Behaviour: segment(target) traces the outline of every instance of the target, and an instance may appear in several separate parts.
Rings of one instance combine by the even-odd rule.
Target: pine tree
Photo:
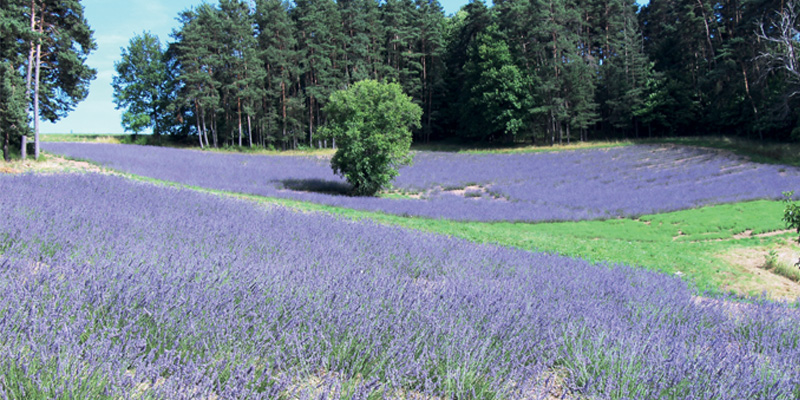
[[[22,135],[28,132],[26,109],[27,97],[24,81],[20,72],[25,61],[26,44],[32,39],[32,33],[24,18],[25,4],[20,0],[0,0],[0,135],[2,139],[3,155],[4,160],[10,160],[11,146],[16,145]]]
[[[300,54],[296,49],[297,43],[294,25],[289,17],[289,4],[280,0],[258,0],[256,11],[256,22],[258,29],[258,40],[265,71],[265,84],[266,92],[263,104],[268,133],[268,137],[272,138],[273,126],[281,132],[280,139],[281,147],[285,150],[289,142],[288,131],[295,123],[290,117],[296,114],[295,109],[297,102],[291,102],[293,84],[300,74],[299,59]]]
[[[239,0],[222,0],[220,4],[219,17],[221,22],[223,46],[222,51],[224,81],[223,86],[224,99],[228,100],[228,111],[225,116],[235,116],[236,121],[228,125],[237,127],[239,147],[243,146],[243,114],[247,123],[249,147],[253,147],[252,128],[252,119],[255,106],[263,96],[262,84],[265,74],[262,61],[259,56],[257,42],[254,31],[255,21],[247,4]]]
[[[339,64],[341,48],[335,44],[342,42],[341,19],[337,5],[331,0],[303,0],[296,2],[296,6],[293,10],[292,15],[297,25],[298,46],[303,52],[303,74],[302,85],[307,102],[306,106],[307,110],[308,145],[313,145],[316,125],[321,124],[321,109],[334,89],[344,85],[344,63]]]
[[[440,125],[449,135],[462,136],[464,123],[462,118],[465,114],[470,89],[465,84],[465,76],[464,67],[468,58],[468,52],[477,36],[494,22],[494,15],[481,0],[477,0],[467,4],[454,16],[448,19],[445,25],[445,35],[447,46],[444,58],[445,70],[445,76],[443,80],[444,94],[439,100],[439,106],[442,110]]]
[[[468,52],[468,60],[464,68],[466,77],[466,86],[470,92],[465,106],[464,133],[470,137],[484,140],[511,139],[528,128],[529,124],[528,110],[532,107],[533,100],[530,95],[528,77],[516,66],[504,37],[500,33],[496,25],[491,25],[483,32],[479,34]]]
[[[649,60],[641,51],[642,38],[638,28],[635,14],[636,4],[625,0],[605,0],[600,3],[604,11],[599,30],[600,36],[595,38],[595,43],[600,46],[595,52],[601,61],[600,74],[602,79],[599,94],[604,119],[615,129],[621,129],[624,135],[632,131],[637,138],[639,125],[634,114],[646,97],[646,83],[651,73]]]
[[[5,161],[10,161],[10,148],[12,141],[12,137],[16,139],[27,131],[26,99],[24,82],[22,78],[13,67],[10,62],[4,61],[0,61],[0,135],[2,135],[3,145],[3,157]]]
[[[205,140],[205,146],[211,145],[208,134],[210,130],[214,147],[219,147],[219,141],[217,126],[217,116],[221,107],[220,100],[220,91],[222,87],[222,83],[219,78],[223,63],[221,56],[221,46],[219,37],[221,23],[215,10],[209,4],[203,4],[195,10],[186,10],[178,17],[183,26],[173,34],[176,40],[177,57],[180,67],[179,79],[184,83],[179,97],[186,106],[193,110],[201,146]]]
[[[37,34],[31,42],[28,62],[29,80],[33,86],[32,98],[33,108],[35,159],[39,157],[39,120],[44,119],[54,122],[63,117],[88,95],[89,82],[96,76],[96,71],[86,65],[86,58],[96,47],[91,30],[83,15],[83,7],[79,0],[33,0],[27,10],[32,29]]]
[[[420,89],[421,97],[420,101],[423,106],[423,138],[424,142],[429,142],[433,129],[432,120],[438,116],[438,110],[434,109],[434,97],[439,96],[444,87],[444,54],[446,49],[445,36],[445,22],[443,9],[438,1],[417,0],[420,28],[417,42],[419,62],[421,66]]]
[[[341,51],[343,59],[344,77],[346,86],[361,80],[379,78],[378,72],[382,71],[383,35],[383,26],[379,23],[380,15],[380,10],[377,2],[373,0],[340,0],[336,2],[339,7],[342,22]]]

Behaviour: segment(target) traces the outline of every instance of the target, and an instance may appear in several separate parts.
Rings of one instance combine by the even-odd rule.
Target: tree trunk
[[[34,107],[33,115],[34,127],[34,159],[39,160],[39,133],[40,129],[39,106],[40,80],[41,60],[41,39],[38,40],[36,48],[35,72]],[[39,28],[39,33],[42,34],[43,32],[44,19],[42,15]]]
[[[202,150],[204,147],[202,132],[200,124],[200,118],[199,116],[197,100],[194,101],[195,111],[195,119],[199,143]]]
[[[251,117],[248,113],[247,118],[248,129],[249,147],[252,148],[253,146],[253,139],[252,130]]]
[[[26,92],[29,96],[32,84],[33,66],[35,51],[35,43],[31,40],[30,47],[28,58],[27,70],[26,81]],[[30,27],[32,32],[36,32],[35,19],[35,0],[31,0],[31,10]],[[28,108],[28,112],[30,112],[30,108]]]
[[[313,116],[314,102],[314,97],[310,95],[309,100],[309,146],[313,148],[313,126],[314,120]]]
[[[3,145],[3,157],[6,162],[9,162],[10,160],[9,146],[10,140],[10,129],[6,128],[5,133]]]
[[[241,106],[241,98],[237,98],[237,103],[238,125],[238,146],[242,148],[242,138],[243,134],[242,129]]]
[[[216,116],[214,116],[214,120],[212,120],[211,124],[212,136],[214,144],[214,147],[217,148],[219,147],[219,139],[218,135],[217,126]]]
[[[24,135],[21,138],[21,160],[24,161],[27,159],[27,137],[28,136]]]
[[[206,123],[205,116],[204,112],[201,112],[201,116],[203,131],[203,135],[205,139],[205,141],[206,147],[210,147],[210,144],[208,136],[208,129]]]
[[[282,150],[286,150],[287,132],[286,120],[287,120],[286,94],[286,87],[285,82],[281,81],[281,95],[282,99],[281,103],[282,107],[282,137],[281,144]]]

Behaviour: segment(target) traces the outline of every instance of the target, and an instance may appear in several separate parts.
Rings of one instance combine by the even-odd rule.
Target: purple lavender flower
[[[401,191],[420,192],[422,198],[371,198],[347,196],[349,185],[331,172],[327,158],[226,154],[143,146],[75,143],[45,143],[46,151],[94,161],[125,172],[184,184],[229,191],[309,201],[321,204],[402,215],[477,221],[546,221],[614,218],[685,209],[711,204],[780,197],[782,192],[800,187],[800,168],[752,163],[736,157],[706,150],[680,147],[638,146],[532,154],[465,154],[417,152],[413,166],[401,168],[394,185]],[[462,193],[446,189],[467,187],[474,187]]]
[[[800,392],[800,313],[785,304],[758,302],[751,304],[699,299],[678,278],[618,265],[595,265],[582,260],[521,251],[320,214],[297,213],[278,207],[130,181],[120,177],[87,174],[52,176],[0,176],[0,369],[0,396],[12,398],[139,398],[274,398],[284,395],[302,398],[427,397],[450,398],[536,398],[547,394],[548,387],[572,397],[609,398],[792,399]]]

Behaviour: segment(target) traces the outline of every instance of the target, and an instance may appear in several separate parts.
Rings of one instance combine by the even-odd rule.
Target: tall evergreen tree
[[[37,34],[31,44],[31,51],[29,59],[29,70],[33,70],[32,82],[33,86],[33,110],[35,159],[39,157],[39,120],[43,119],[54,122],[63,117],[88,95],[89,82],[96,76],[96,71],[86,65],[86,58],[96,47],[91,30],[84,16],[83,7],[79,0],[32,0],[28,11],[33,29]]]
[[[15,139],[27,131],[26,98],[24,81],[9,61],[0,61],[0,133],[3,143],[2,149],[3,153],[3,157],[5,161],[10,161],[10,147],[12,144],[12,137]]]
[[[252,118],[255,111],[255,106],[263,96],[264,67],[259,53],[254,31],[255,21],[247,4],[239,0],[221,0],[219,11],[224,44],[222,57],[225,68],[221,71],[225,76],[223,86],[223,100],[228,100],[228,110],[225,116],[235,116],[235,122],[227,124],[237,127],[239,147],[243,146],[243,115],[247,123],[248,137],[248,142],[251,148],[253,144],[252,131]]]
[[[429,141],[433,130],[433,120],[438,117],[439,110],[434,108],[435,99],[442,95],[444,84],[444,56],[446,48],[445,37],[445,21],[443,8],[437,0],[417,0],[416,4],[418,9],[419,18],[417,22],[420,26],[417,45],[421,76],[419,80],[421,85],[420,92],[421,97],[420,102],[423,106],[422,138],[425,142]]]
[[[183,26],[172,34],[176,41],[177,56],[180,67],[180,78],[184,84],[179,97],[185,105],[194,111],[196,124],[202,147],[205,140],[205,146],[211,145],[208,135],[210,131],[214,148],[218,147],[220,142],[217,128],[218,124],[217,117],[220,110],[220,92],[222,85],[219,77],[223,64],[220,41],[221,23],[216,12],[213,7],[207,4],[202,4],[196,9],[183,11],[178,18]]]
[[[321,123],[321,110],[332,91],[344,86],[344,62],[339,63],[341,47],[336,44],[342,42],[341,19],[338,6],[331,0],[303,0],[295,2],[296,6],[293,10],[292,15],[297,25],[298,46],[303,52],[303,79],[302,84],[306,98],[308,139],[309,145],[313,145],[315,128]]]
[[[461,129],[464,123],[461,118],[465,115],[465,103],[468,99],[469,89],[465,84],[465,73],[464,68],[468,58],[468,52],[477,36],[496,20],[492,12],[481,0],[477,0],[467,4],[454,16],[448,19],[445,25],[445,35],[447,46],[444,58],[445,69],[444,88],[444,95],[440,98],[438,107],[442,110],[440,124],[449,136],[462,136],[464,132]]]
[[[26,93],[25,83],[20,72],[25,61],[26,45],[32,38],[32,33],[24,18],[25,6],[23,0],[0,0],[0,135],[2,142],[4,160],[8,161],[10,157],[11,146],[16,145],[21,135],[27,133],[27,125],[26,106],[28,97]]]
[[[533,105],[533,100],[529,91],[529,78],[515,64],[505,39],[500,33],[496,25],[491,25],[477,36],[468,52],[468,59],[465,66],[466,86],[469,91],[468,99],[465,104],[464,131],[467,136],[483,140],[510,139],[529,128],[529,110]]]
[[[297,123],[290,118],[298,113],[293,108],[297,103],[291,101],[293,84],[299,76],[299,53],[296,48],[297,44],[295,33],[295,27],[289,17],[290,4],[281,0],[258,0],[256,11],[256,22],[258,29],[258,38],[261,55],[265,69],[265,85],[266,91],[263,103],[268,134],[271,142],[273,129],[280,130],[280,143],[284,150],[289,142],[288,130]]]

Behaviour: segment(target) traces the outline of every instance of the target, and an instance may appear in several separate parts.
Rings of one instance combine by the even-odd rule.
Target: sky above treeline
[[[87,64],[97,70],[97,78],[91,83],[89,96],[81,103],[65,118],[54,124],[47,122],[41,124],[41,133],[83,133],[87,134],[124,133],[121,124],[121,111],[114,108],[111,83],[114,72],[114,62],[119,60],[122,48],[127,46],[131,37],[146,31],[158,36],[163,43],[171,40],[170,33],[180,26],[175,17],[182,11],[202,3],[200,0],[147,0],[129,1],[107,0],[84,0],[85,15],[90,26],[95,32],[94,36],[98,46],[97,50],[90,55]],[[440,0],[446,14],[452,14],[469,1],[465,0]],[[641,4],[648,0],[637,0]]]

